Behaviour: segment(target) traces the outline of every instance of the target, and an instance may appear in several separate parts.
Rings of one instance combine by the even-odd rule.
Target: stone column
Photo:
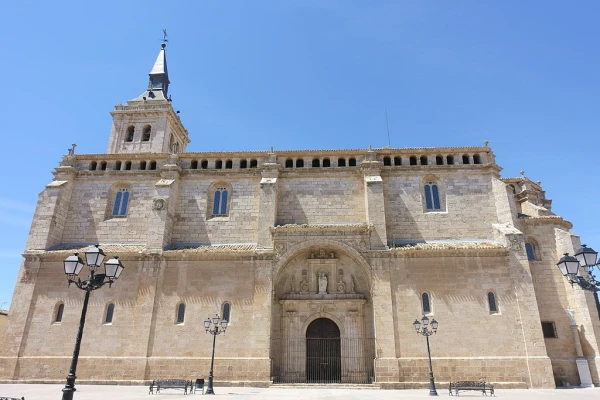
[[[270,152],[267,156],[263,165],[263,169],[261,173],[262,177],[260,183],[260,196],[257,247],[261,249],[269,249],[273,248],[273,240],[270,228],[275,226],[277,215],[277,181],[279,173],[279,166],[276,162],[276,155]]]
[[[589,365],[587,360],[584,356],[579,335],[579,332],[577,324],[574,318],[574,311],[568,308],[568,312],[571,319],[570,326],[573,333],[574,342],[577,356],[576,362],[577,366],[578,373],[580,378],[580,387],[594,387],[592,380]]]

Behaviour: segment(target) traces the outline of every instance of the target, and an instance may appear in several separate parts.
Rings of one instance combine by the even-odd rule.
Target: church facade
[[[79,382],[144,382],[154,379],[208,377],[213,337],[204,332],[203,319],[218,313],[230,322],[225,334],[216,337],[215,384],[340,383],[374,384],[386,388],[420,387],[428,384],[428,365],[425,338],[415,332],[412,321],[425,315],[440,322],[437,334],[430,337],[436,382],[485,379],[503,387],[546,388],[562,385],[600,384],[600,322],[595,294],[570,285],[555,265],[561,254],[580,248],[580,238],[570,231],[572,223],[554,214],[541,186],[527,177],[503,178],[489,145],[469,147],[213,152],[186,152],[190,138],[168,95],[169,79],[164,45],[150,73],[148,89],[141,96],[115,107],[107,152],[96,154],[67,154],[54,171],[54,178],[40,193],[0,350],[0,381],[63,382],[68,370],[83,301],[83,292],[67,285],[62,260],[99,243],[108,257],[118,256],[126,268],[117,283],[91,293],[77,373]],[[580,375],[584,363],[590,377]]]

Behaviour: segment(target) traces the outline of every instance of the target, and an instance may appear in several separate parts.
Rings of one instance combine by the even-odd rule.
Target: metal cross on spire
[[[167,30],[165,29],[163,29],[163,41],[162,45],[163,49],[165,47],[167,42],[168,42],[168,37]]]

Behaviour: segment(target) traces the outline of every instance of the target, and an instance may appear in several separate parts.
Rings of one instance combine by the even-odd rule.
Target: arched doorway
[[[340,331],[336,323],[327,318],[318,318],[311,323],[307,328],[306,335],[306,375],[308,383],[336,383],[341,382],[341,354]]]

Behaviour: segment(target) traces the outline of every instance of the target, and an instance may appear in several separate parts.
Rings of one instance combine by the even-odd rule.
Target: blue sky
[[[147,75],[159,50],[163,27],[168,29],[170,42],[167,49],[172,98],[192,139],[188,151],[287,149],[349,148],[381,147],[387,144],[385,112],[387,108],[392,147],[480,145],[488,139],[505,177],[518,176],[521,169],[534,181],[541,180],[556,213],[572,221],[585,243],[600,249],[600,230],[596,210],[600,193],[595,155],[599,142],[600,53],[598,49],[600,3],[591,1],[324,1],[168,1],[34,2],[0,2],[3,27],[0,68],[3,151],[2,186],[0,193],[0,302],[10,302],[38,193],[52,180],[51,172],[73,142],[78,153],[103,153],[107,147],[113,105],[138,96],[147,86]]]

